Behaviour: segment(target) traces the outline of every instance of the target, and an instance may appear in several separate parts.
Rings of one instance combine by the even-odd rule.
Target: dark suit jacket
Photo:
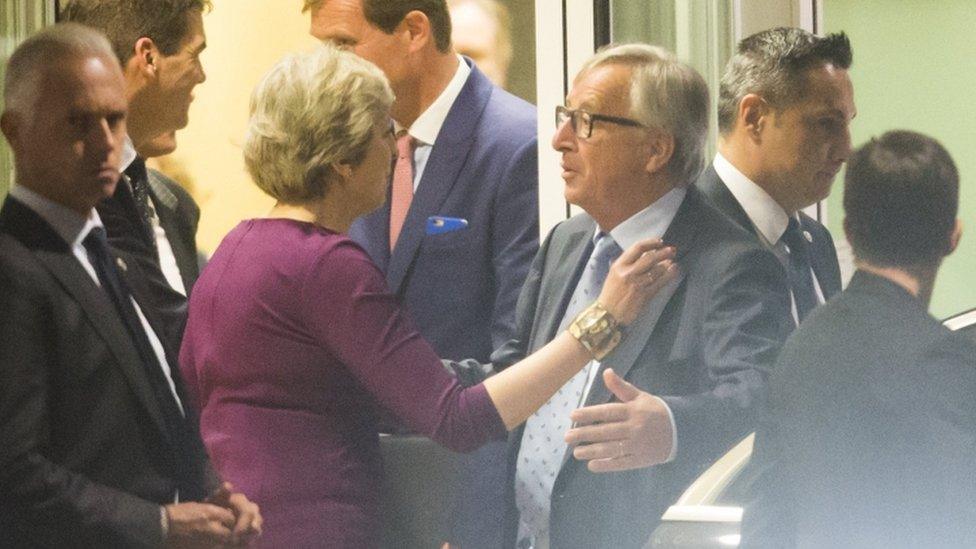
[[[668,506],[703,469],[753,428],[755,404],[764,398],[767,371],[791,327],[785,271],[773,255],[708,204],[695,189],[691,188],[663,239],[677,248],[677,262],[683,275],[654,298],[642,316],[626,330],[626,338],[603,363],[640,388],[664,399],[674,413],[677,430],[677,455],[669,464],[622,473],[594,474],[567,452],[554,484],[551,506],[550,543],[555,548],[641,547]],[[492,355],[496,367],[510,365],[553,339],[582,267],[589,255],[596,223],[584,213],[558,225],[544,243],[535,260],[519,300],[516,337]],[[512,479],[522,431],[513,432],[509,482],[509,546],[513,546],[517,520]],[[598,374],[585,404],[590,405],[611,401],[611,395]]]
[[[161,544],[160,504],[171,503],[178,489],[182,500],[200,499],[216,485],[192,418],[181,435],[168,431],[136,348],[106,293],[97,286],[53,229],[38,214],[9,197],[0,212],[0,547],[147,547]],[[148,319],[157,327],[152,311],[139,298],[144,289],[129,255],[119,254],[128,266],[125,276]],[[175,353],[168,352],[169,365],[178,372]]]
[[[836,249],[829,231],[819,222],[803,212],[799,212],[802,229],[811,235],[810,250],[811,265],[825,298],[828,299],[841,290],[842,284]],[[710,164],[695,184],[714,206],[740,226],[755,234],[757,230],[744,210]]]
[[[130,186],[120,181],[113,196],[101,202],[97,207],[112,247],[128,254],[139,267],[147,293],[148,304],[159,313],[164,329],[163,334],[174,349],[179,348],[186,321],[186,298],[170,286],[162,272],[150,228],[146,227],[136,208]],[[189,293],[199,274],[195,237],[199,216],[199,208],[186,191],[173,181],[157,171],[149,169],[150,195],[162,227],[166,232],[179,268],[185,287]]]
[[[743,547],[976,547],[976,385],[976,346],[959,334],[954,334],[927,313],[922,303],[888,279],[858,271],[845,291],[808,317],[784,347],[770,382],[770,414],[757,434],[756,451],[769,475],[757,488],[758,504],[747,507],[743,524]]]

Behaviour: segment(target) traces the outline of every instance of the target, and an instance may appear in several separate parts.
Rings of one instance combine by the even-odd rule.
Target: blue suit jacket
[[[486,362],[491,350],[505,341],[513,329],[516,299],[538,245],[537,148],[535,107],[495,86],[468,60],[472,71],[454,103],[435,142],[394,251],[389,253],[389,203],[354,222],[348,234],[365,248],[377,265],[385,272],[390,289],[400,297],[420,331],[442,357],[454,359],[475,358]],[[463,218],[469,222],[467,228],[437,235],[425,235],[426,220],[433,215]]]
[[[353,223],[349,235],[363,246],[386,275],[390,290],[399,296],[420,331],[442,358],[458,359],[471,358],[486,363],[492,350],[508,340],[513,332],[516,301],[538,246],[537,133],[535,107],[495,86],[467,59],[472,71],[439,131],[394,251],[389,253],[389,203]],[[450,510],[450,539],[468,548],[485,541],[492,548],[503,533],[499,507],[503,498],[506,444],[498,441],[461,460],[461,488]],[[437,235],[425,235],[426,220],[433,215],[463,218],[469,222],[467,228]],[[430,540],[413,540],[424,545]]]

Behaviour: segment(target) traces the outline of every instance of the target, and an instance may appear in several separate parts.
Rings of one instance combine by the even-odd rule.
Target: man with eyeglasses
[[[709,95],[702,77],[662,48],[628,44],[603,50],[590,59],[576,78],[565,107],[558,107],[552,146],[561,153],[566,199],[586,211],[553,228],[536,258],[518,303],[516,337],[494,352],[493,365],[500,369],[544,345],[575,316],[577,297],[587,295],[616,256],[638,239],[659,236],[680,273],[653,299],[639,321],[628,327],[628,338],[610,354],[590,364],[512,435],[508,547],[533,548],[643,547],[665,509],[704,467],[754,427],[754,410],[765,391],[765,372],[791,328],[785,272],[772,254],[711,206],[691,184],[703,168]],[[582,312],[583,337],[598,343],[606,338],[607,324],[598,312]]]

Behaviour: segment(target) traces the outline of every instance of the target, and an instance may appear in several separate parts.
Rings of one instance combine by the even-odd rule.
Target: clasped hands
[[[234,492],[231,483],[224,482],[214,493],[203,502],[189,502],[166,505],[165,510],[168,519],[169,529],[166,540],[166,546],[172,548],[243,547],[248,545],[261,534],[263,520],[257,505],[250,501],[243,494]]]

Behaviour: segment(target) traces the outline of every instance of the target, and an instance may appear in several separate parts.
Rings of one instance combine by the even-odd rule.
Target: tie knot
[[[83,244],[90,252],[93,246],[97,246],[99,250],[107,246],[107,237],[104,228],[100,226],[96,226],[91,228],[89,232],[83,240]]]
[[[615,259],[622,253],[621,249],[613,238],[609,234],[601,232],[597,235],[592,256],[595,260],[603,262],[611,262]]]
[[[398,156],[405,157],[412,155],[415,143],[415,139],[405,131],[401,131],[397,136],[396,144]]]
[[[783,235],[782,240],[790,250],[805,249],[809,239],[799,222],[795,217],[791,216],[788,222],[787,228]]]
[[[128,167],[123,171],[130,179],[133,183],[133,185],[144,182],[148,179],[148,175],[145,160],[138,156],[137,156]]]

